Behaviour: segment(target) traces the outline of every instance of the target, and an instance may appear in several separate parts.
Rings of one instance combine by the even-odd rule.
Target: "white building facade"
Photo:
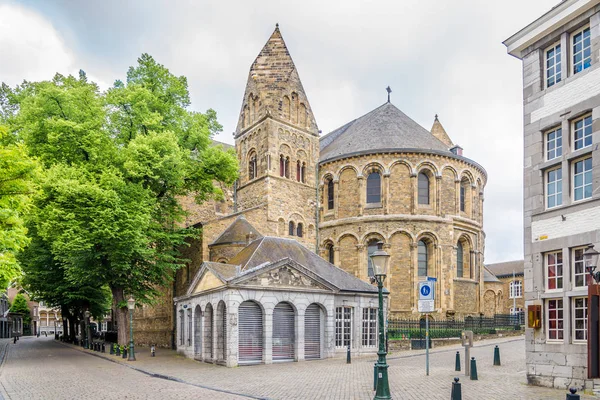
[[[507,52],[523,62],[524,137],[524,275],[525,307],[541,306],[541,316],[539,326],[526,328],[527,375],[529,383],[543,386],[593,388],[594,382],[587,377],[587,286],[589,279],[584,267],[583,252],[589,244],[600,248],[600,155],[598,151],[600,103],[600,0],[566,0],[506,40]]]

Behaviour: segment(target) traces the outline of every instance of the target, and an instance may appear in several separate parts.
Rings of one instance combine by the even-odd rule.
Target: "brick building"
[[[600,177],[598,142],[600,102],[600,0],[565,0],[506,40],[508,53],[522,61],[523,72],[524,136],[524,276],[525,306],[541,306],[542,316],[539,327],[526,329],[527,373],[529,383],[563,388],[570,386],[593,388],[593,381],[587,379],[587,286],[589,279],[584,267],[583,253],[587,245],[599,245],[600,193],[597,188]]]
[[[482,166],[463,156],[461,147],[452,142],[436,115],[431,131],[418,124],[389,102],[321,137],[308,98],[278,26],[251,65],[235,134],[235,148],[240,164],[240,176],[235,188],[225,188],[226,198],[220,202],[208,202],[198,207],[188,199],[181,200],[189,212],[187,225],[202,228],[202,239],[181,250],[191,263],[177,272],[173,287],[165,289],[165,298],[156,307],[146,307],[136,312],[137,337],[140,342],[166,345],[168,336],[176,343],[175,332],[194,331],[197,316],[206,319],[204,305],[198,313],[181,308],[204,290],[216,290],[213,284],[225,285],[238,274],[245,274],[242,267],[191,289],[208,270],[217,275],[214,264],[232,265],[255,242],[278,238],[292,240],[360,281],[368,283],[372,274],[368,258],[380,240],[391,257],[391,269],[385,284],[389,292],[389,313],[399,317],[417,314],[417,284],[428,276],[437,278],[434,318],[479,315],[484,309],[495,310],[502,292],[501,285],[492,286],[485,298],[483,210],[483,197],[487,176]],[[276,263],[301,253],[292,250],[286,257],[275,251],[265,263]],[[353,324],[363,322],[362,305],[353,309]],[[192,355],[195,335],[187,334],[191,342],[179,350]],[[323,308],[331,319],[336,311],[333,301]],[[228,305],[228,312],[235,311],[239,305]],[[296,263],[307,266],[303,255]],[[176,307],[172,309],[172,298],[178,299]]]

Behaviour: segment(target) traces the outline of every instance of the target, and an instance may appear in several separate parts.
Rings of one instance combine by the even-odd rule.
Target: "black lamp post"
[[[127,306],[129,310],[130,318],[130,341],[129,350],[128,361],[136,361],[135,355],[134,352],[133,329],[133,313],[135,306],[135,301],[133,297],[131,296],[127,302]]]
[[[594,249],[594,245],[589,245],[583,254],[585,265],[586,270],[594,280],[596,284],[600,283],[600,271],[595,271],[597,266],[598,257],[600,253]]]
[[[378,285],[379,303],[378,317],[379,321],[379,341],[378,360],[376,364],[377,374],[377,385],[376,389],[375,400],[391,399],[388,378],[388,367],[386,359],[384,328],[383,297],[383,284],[387,274],[390,255],[383,250],[383,242],[378,242],[378,249],[371,255],[371,259],[374,271],[375,279]]]

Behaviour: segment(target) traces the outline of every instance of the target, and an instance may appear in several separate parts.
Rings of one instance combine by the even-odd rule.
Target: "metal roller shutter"
[[[305,316],[305,359],[308,360],[321,358],[321,308],[316,304],[312,304],[306,309]]]
[[[273,361],[294,361],[295,357],[295,317],[294,310],[289,303],[280,303],[275,307],[273,315],[273,326],[272,349],[272,353]]]
[[[244,364],[261,363],[263,358],[263,320],[262,311],[259,305],[253,302],[247,301],[239,305],[239,325],[238,329],[239,335],[239,349],[238,364]]]
[[[222,319],[222,352],[221,359],[226,361],[227,357],[227,310],[226,306],[223,306]]]

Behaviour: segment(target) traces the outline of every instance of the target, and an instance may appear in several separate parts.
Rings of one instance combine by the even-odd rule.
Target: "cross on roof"
[[[390,100],[390,94],[392,91],[390,87],[389,86],[386,88],[387,94],[388,92],[388,97],[387,101],[389,104]]]

